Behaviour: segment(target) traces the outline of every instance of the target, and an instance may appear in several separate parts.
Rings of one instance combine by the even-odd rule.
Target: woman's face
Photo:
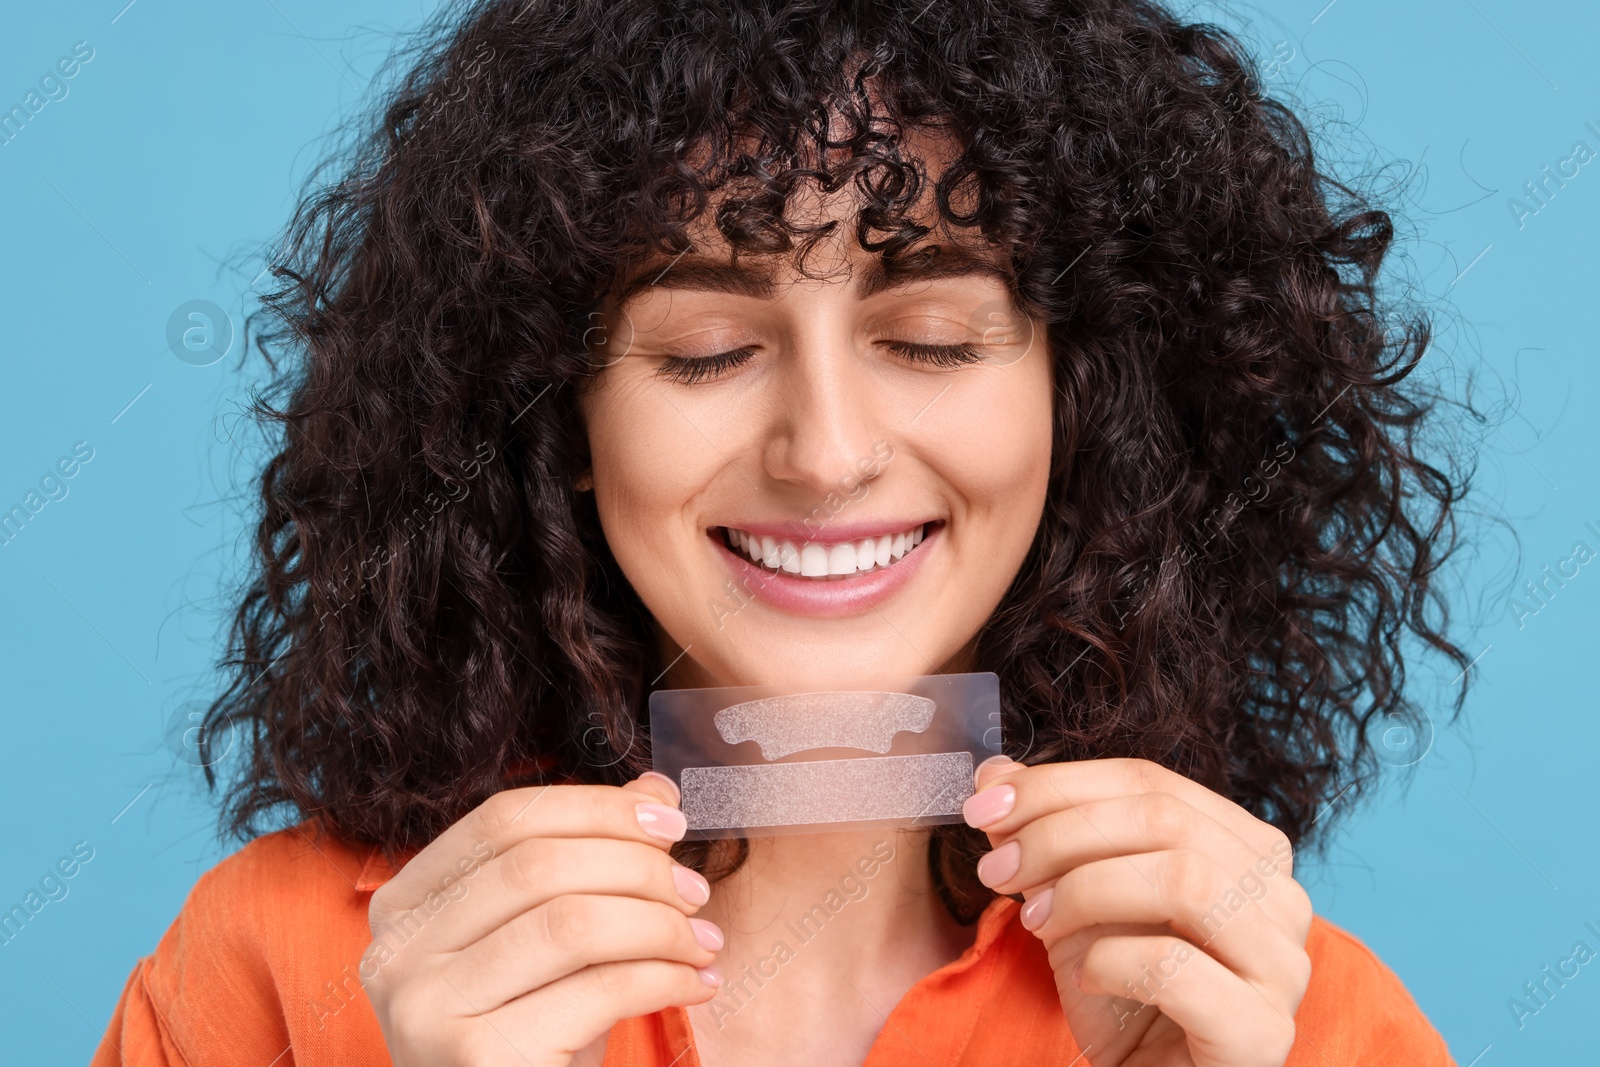
[[[1053,384],[1044,326],[1019,314],[990,251],[962,252],[951,241],[922,240],[944,253],[931,270],[884,276],[880,258],[855,245],[847,191],[792,202],[790,218],[842,220],[808,262],[822,280],[802,278],[787,257],[732,260],[715,228],[696,227],[690,252],[635,273],[606,306],[602,370],[580,400],[591,449],[593,487],[605,536],[621,568],[657,623],[668,687],[792,684],[814,687],[871,687],[893,678],[969,668],[970,643],[1006,591],[1032,541],[1043,509],[1051,453]]]

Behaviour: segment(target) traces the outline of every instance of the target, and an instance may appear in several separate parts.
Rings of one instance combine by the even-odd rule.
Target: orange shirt
[[[391,1064],[376,1017],[362,990],[357,969],[371,938],[366,916],[371,891],[394,874],[375,847],[351,846],[329,836],[316,840],[309,822],[258,838],[202,876],[153,954],[137,961],[90,1067],[359,1067]],[[1042,944],[1020,926],[1018,903],[1000,896],[981,915],[973,945],[959,958],[919,980],[892,1010],[863,1067],[954,1067],[958,1065],[1069,1065],[1080,1055],[1060,1008]],[[1318,917],[1307,941],[1313,976],[1295,1019],[1298,1032],[1287,1067],[1453,1065],[1446,1046],[1396,976],[1358,940]],[[677,1008],[618,1023],[610,1033],[603,1067],[699,1067],[686,1010]]]

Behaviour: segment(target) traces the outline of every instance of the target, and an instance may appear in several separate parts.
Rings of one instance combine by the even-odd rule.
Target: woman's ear
[[[594,487],[592,468],[587,468],[578,475],[574,481],[574,487],[577,491],[582,492],[592,491]]]

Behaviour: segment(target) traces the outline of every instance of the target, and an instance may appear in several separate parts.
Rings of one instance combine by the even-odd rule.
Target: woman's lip
[[[801,577],[760,567],[730,549],[715,530],[708,537],[735,574],[740,585],[755,598],[780,611],[813,617],[841,617],[865,613],[888,601],[919,571],[931,548],[941,544],[945,522],[936,522],[927,531],[921,543],[894,564],[851,576],[826,579]]]
[[[937,517],[909,520],[865,521],[850,523],[828,522],[813,530],[807,528],[804,522],[728,522],[709,528],[714,536],[720,528],[740,530],[759,536],[770,536],[776,539],[829,545],[857,541],[867,538],[902,533],[933,523],[942,523]]]

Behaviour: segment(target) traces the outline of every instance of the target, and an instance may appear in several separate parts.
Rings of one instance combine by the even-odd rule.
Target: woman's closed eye
[[[746,362],[757,353],[753,345],[700,357],[667,356],[663,359],[656,372],[659,376],[681,384],[692,384],[716,377]],[[896,355],[908,362],[942,368],[955,367],[981,361],[984,355],[972,344],[930,344],[901,341],[879,342]]]
[[[702,357],[666,356],[656,370],[658,376],[683,384],[692,384],[710,378],[720,376],[723,372],[743,364],[755,355],[755,348],[750,345]]]
[[[898,341],[883,342],[888,349],[910,362],[942,367],[954,367],[980,361],[985,357],[972,343],[946,344],[929,344]]]

